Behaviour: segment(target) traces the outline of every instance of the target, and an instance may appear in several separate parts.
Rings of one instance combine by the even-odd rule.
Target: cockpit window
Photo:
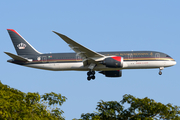
[[[169,55],[166,55],[166,57],[170,57],[171,58]]]

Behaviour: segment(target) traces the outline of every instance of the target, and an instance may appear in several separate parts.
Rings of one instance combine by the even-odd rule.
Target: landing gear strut
[[[89,82],[92,78],[94,81],[95,77],[94,74],[95,76],[95,71],[91,71],[87,72],[88,77],[87,78],[87,79]]]
[[[162,71],[160,71],[164,69],[164,67],[160,67],[159,70],[159,75],[162,75]]]

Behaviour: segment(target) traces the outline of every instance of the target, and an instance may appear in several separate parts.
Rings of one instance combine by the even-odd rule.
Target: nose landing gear
[[[88,77],[87,78],[87,79],[89,82],[92,78],[94,81],[95,77],[95,71],[91,71],[87,72]]]
[[[160,67],[159,70],[159,75],[162,75],[162,71],[160,71],[164,69],[164,67]]]
[[[159,75],[162,75],[162,71],[159,71]]]

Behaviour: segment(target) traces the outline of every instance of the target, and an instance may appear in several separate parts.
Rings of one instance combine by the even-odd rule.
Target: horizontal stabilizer
[[[15,60],[26,62],[29,62],[29,60],[20,56],[7,52],[3,52]]]

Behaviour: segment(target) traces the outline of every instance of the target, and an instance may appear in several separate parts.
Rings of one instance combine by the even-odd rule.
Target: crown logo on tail
[[[16,46],[20,49],[25,49],[26,45],[27,44],[21,43]]]

